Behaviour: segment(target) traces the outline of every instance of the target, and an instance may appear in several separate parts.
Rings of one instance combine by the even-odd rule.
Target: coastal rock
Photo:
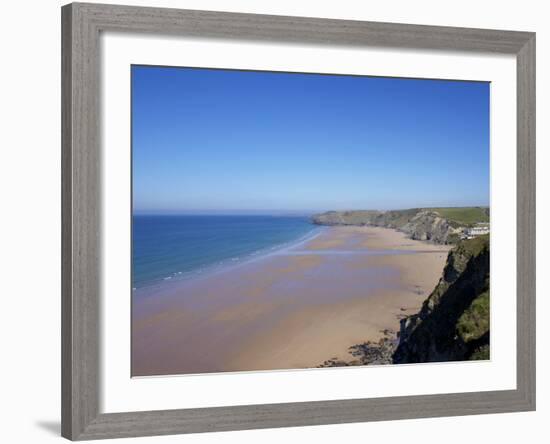
[[[429,211],[420,211],[404,225],[398,229],[408,234],[411,239],[436,242],[434,243],[445,244],[450,243],[451,237],[454,241],[453,235],[461,232],[460,230],[453,227],[447,219],[440,217],[437,213]]]
[[[351,346],[348,351],[356,359],[347,360],[334,357],[323,362],[319,367],[334,367],[353,366],[376,365],[385,365],[393,363],[393,357],[397,344],[395,332],[388,330],[383,331],[384,336],[377,342],[369,341]]]
[[[485,235],[474,239],[462,241],[450,252],[442,277],[430,296],[425,300],[419,312],[400,321],[399,344],[393,355],[393,363],[411,363],[452,361],[489,358],[489,338],[490,334],[489,315],[489,236]]]
[[[457,242],[464,228],[458,224],[443,217],[434,211],[415,208],[406,210],[378,211],[372,210],[345,211],[341,212],[332,211],[312,216],[312,222],[316,224],[333,226],[338,225],[373,226],[397,229],[407,234],[411,239],[429,241],[440,244],[448,244]]]

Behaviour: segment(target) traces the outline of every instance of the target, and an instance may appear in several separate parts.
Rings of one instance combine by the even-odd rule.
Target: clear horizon
[[[176,216],[181,215],[188,215],[192,216],[201,215],[210,215],[214,216],[223,215],[240,215],[244,216],[265,215],[271,216],[278,215],[297,215],[307,216],[330,211],[344,212],[345,211],[399,211],[413,209],[424,209],[428,210],[434,208],[489,208],[489,205],[476,205],[464,207],[420,207],[383,209],[375,208],[355,208],[353,209],[347,208],[332,210],[294,210],[272,209],[267,210],[259,209],[255,210],[251,209],[217,210],[213,209],[195,210],[196,209],[167,211],[165,210],[134,210],[132,214],[137,216],[144,215],[152,215],[167,216],[172,215]]]
[[[291,213],[309,214],[333,210],[380,210],[441,207],[489,206],[489,83],[475,82],[261,72],[182,68],[132,66],[132,122],[133,214],[258,214]]]

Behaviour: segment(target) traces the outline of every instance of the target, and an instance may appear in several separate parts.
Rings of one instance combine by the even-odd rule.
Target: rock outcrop
[[[353,359],[339,359],[337,356],[327,360],[317,367],[336,367],[351,366],[374,365],[385,365],[393,363],[393,357],[397,344],[395,337],[396,333],[388,329],[381,332],[385,335],[377,341],[369,341],[351,346],[348,350]]]
[[[407,210],[381,211],[346,211],[342,212],[332,211],[312,216],[313,223],[321,225],[343,225],[376,226],[396,229],[405,233],[412,239],[421,240],[426,240],[441,244],[448,244],[457,242],[464,228],[453,222],[440,216],[437,212],[426,209],[409,209]]]
[[[449,253],[442,277],[433,291],[425,301],[419,313],[401,320],[399,343],[393,357],[393,363],[411,363],[453,361],[476,359],[489,359],[490,318],[489,313],[489,235],[472,239],[461,241]]]

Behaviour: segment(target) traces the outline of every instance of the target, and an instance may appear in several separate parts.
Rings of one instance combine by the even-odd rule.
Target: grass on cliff
[[[457,245],[457,252],[461,252],[472,256],[476,256],[480,254],[484,250],[489,249],[489,243],[490,241],[489,234],[479,236],[471,239],[465,240],[460,241]]]
[[[457,207],[453,208],[431,208],[430,210],[437,212],[440,216],[463,225],[471,225],[477,223],[485,223],[489,222],[489,210],[485,207]]]
[[[470,360],[489,360],[490,358],[490,348],[488,344],[483,346],[478,349],[470,356]]]
[[[475,299],[467,310],[459,317],[457,324],[457,331],[462,340],[466,343],[478,339],[488,331],[490,327],[490,304],[489,291],[485,291]]]
[[[387,212],[387,216],[388,220],[393,227],[401,227],[407,223],[408,223],[410,219],[414,217],[420,210],[416,208],[412,209],[404,210],[395,210]]]

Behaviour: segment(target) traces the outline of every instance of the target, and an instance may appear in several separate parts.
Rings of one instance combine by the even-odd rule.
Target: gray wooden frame
[[[535,410],[535,33],[307,18],[74,3],[62,7],[62,436],[74,440],[280,427]],[[271,40],[332,45],[430,49],[511,54],[517,57],[517,327],[517,390],[310,402],[121,413],[103,413],[99,412],[100,254],[100,156],[99,99],[100,57],[99,36],[102,31],[166,34],[230,39]]]

